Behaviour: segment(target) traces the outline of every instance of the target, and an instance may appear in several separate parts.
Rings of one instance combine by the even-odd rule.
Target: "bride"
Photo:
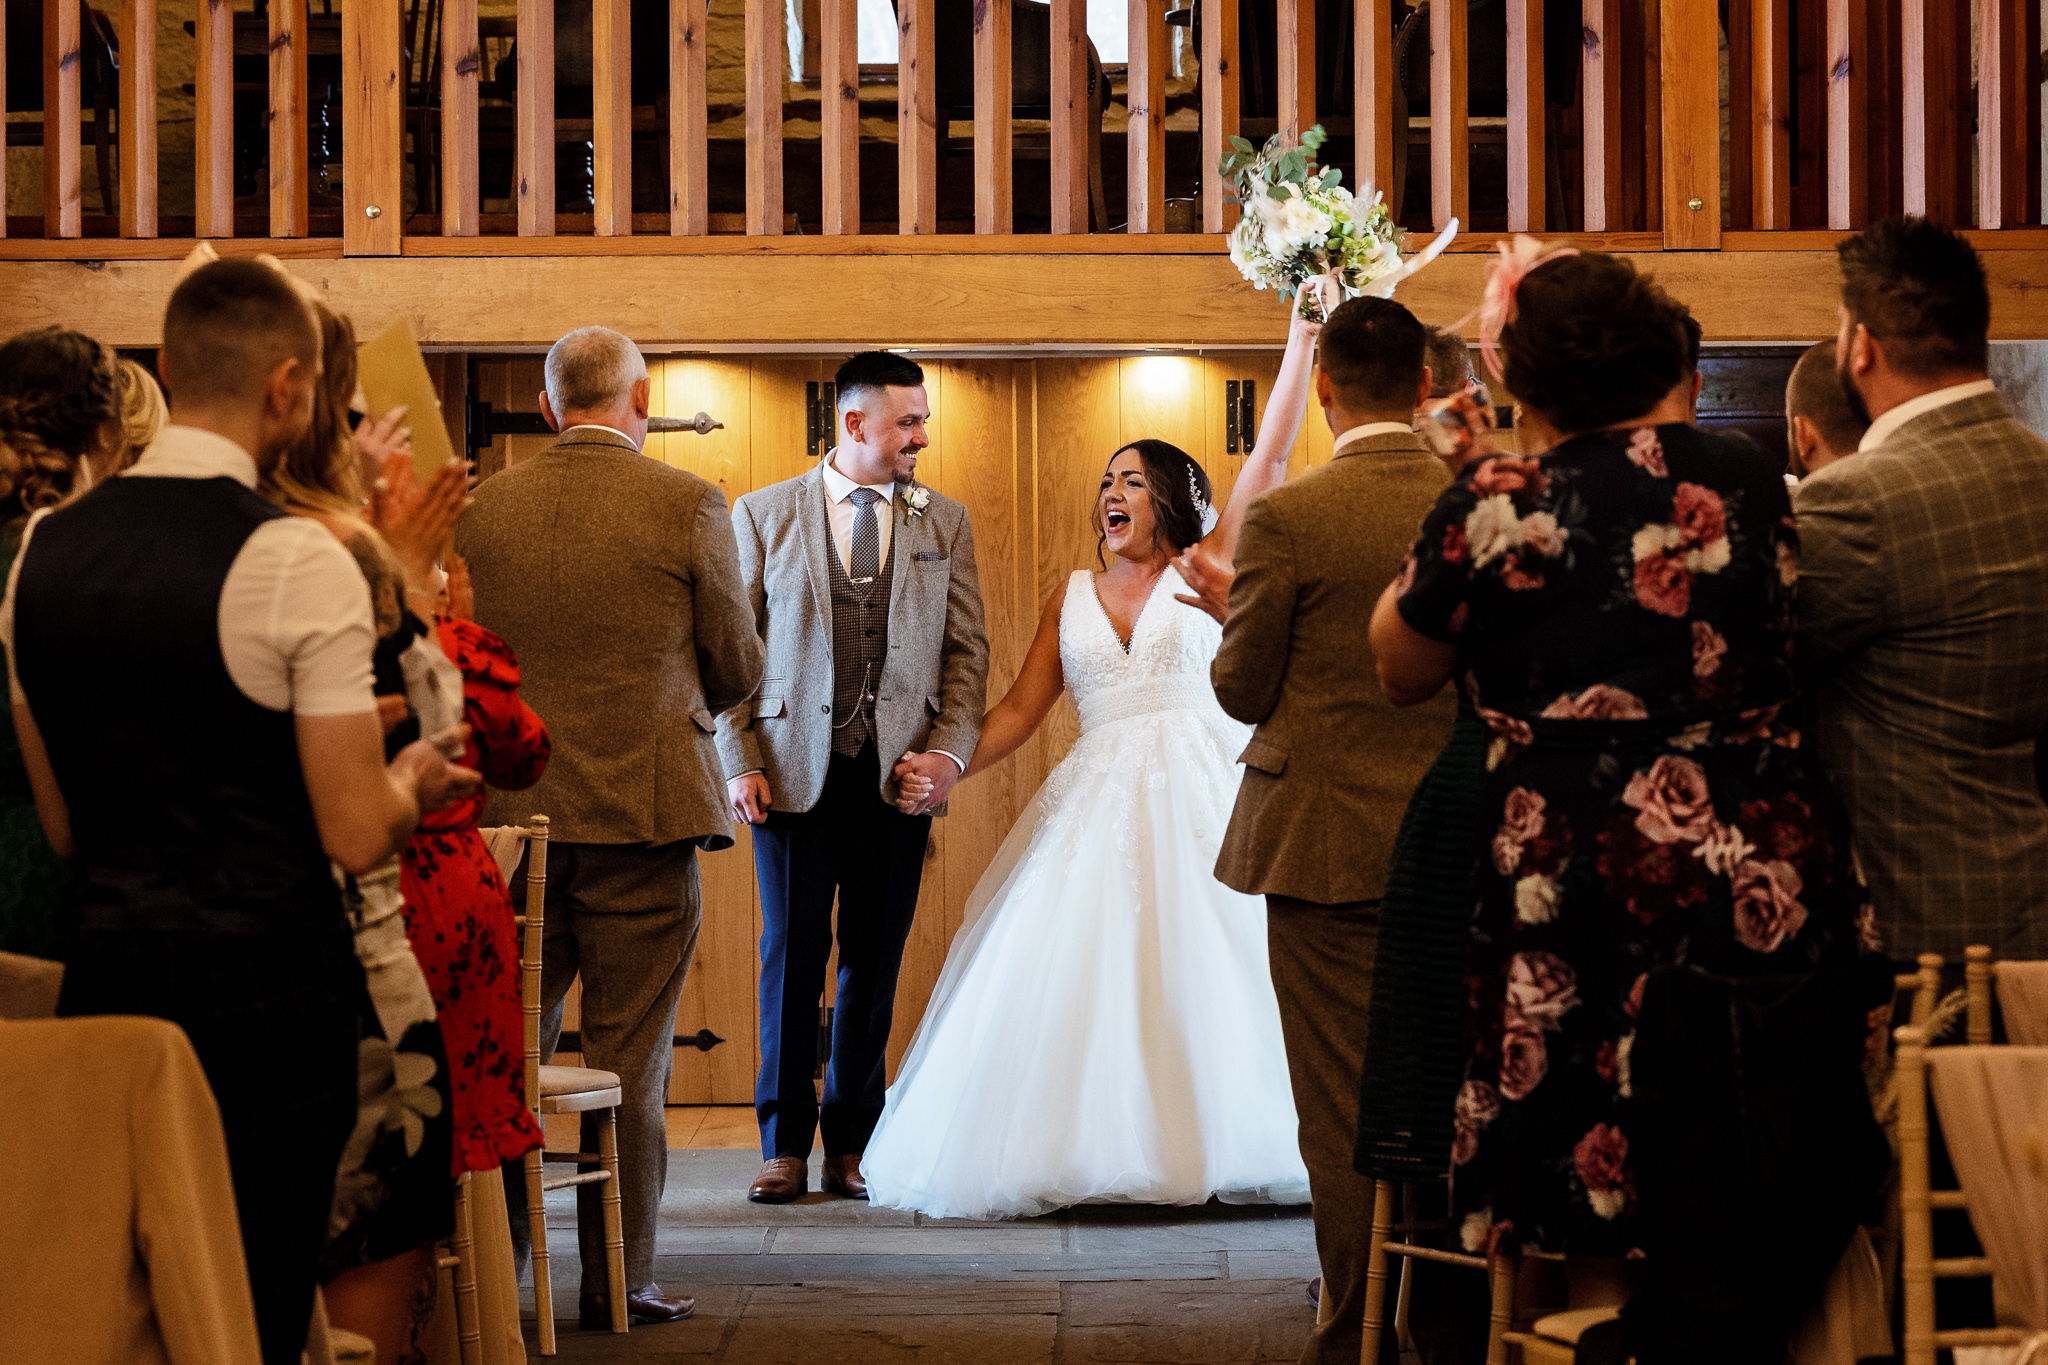
[[[1219,519],[1210,504],[1209,480],[1192,458],[1166,441],[1138,440],[1115,452],[1103,476],[1093,515],[1109,562],[1105,573],[1078,570],[1049,598],[1019,678],[988,715],[966,777],[996,765],[1029,739],[1067,687],[1079,708],[1082,735],[1027,807],[974,890],[935,991],[861,1161],[870,1203],[944,1217],[1026,1217],[1076,1203],[1308,1202],[1309,1194],[1266,950],[1264,902],[1226,888],[1211,874],[1240,780],[1236,762],[1250,732],[1218,707],[1209,677],[1222,630],[1207,615],[1174,600],[1185,588],[1169,560],[1197,542],[1227,564],[1250,501],[1281,481],[1307,405],[1315,327],[1296,314],[1260,436]],[[899,768],[905,803],[919,800],[918,779]]]

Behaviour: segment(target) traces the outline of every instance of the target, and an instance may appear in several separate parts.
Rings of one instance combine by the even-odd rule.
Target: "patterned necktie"
[[[865,583],[879,576],[880,561],[878,520],[874,509],[881,495],[871,488],[857,487],[850,495],[856,506],[850,549],[849,578],[856,583]]]

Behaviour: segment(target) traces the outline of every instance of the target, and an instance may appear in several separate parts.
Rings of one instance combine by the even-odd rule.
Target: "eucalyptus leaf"
[[[1251,142],[1239,135],[1233,135],[1228,138],[1228,145],[1238,152],[1248,156],[1253,155],[1255,150]]]

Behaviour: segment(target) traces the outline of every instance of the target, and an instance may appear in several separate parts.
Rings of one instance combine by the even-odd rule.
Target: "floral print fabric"
[[[1492,732],[1485,803],[1491,842],[1479,869],[1466,969],[1469,1068],[1455,1105],[1453,1200],[1466,1249],[1484,1253],[1499,1244],[1608,1255],[1639,1253],[1628,1058],[1645,984],[1653,969],[1691,966],[1726,977],[1787,976],[1837,966],[1878,947],[1840,813],[1789,721],[1791,608],[1798,545],[1783,481],[1752,454],[1680,425],[1581,435],[1540,458],[1493,457],[1468,466],[1431,511],[1400,583],[1399,611],[1414,630],[1459,645],[1459,683]]]

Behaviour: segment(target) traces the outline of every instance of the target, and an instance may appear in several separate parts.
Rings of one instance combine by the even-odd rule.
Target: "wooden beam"
[[[670,0],[669,31],[670,100],[669,112],[670,228],[671,235],[704,235],[708,228],[708,139],[705,56],[707,0]],[[851,0],[828,0],[828,3],[851,3]]]
[[[195,91],[195,234],[201,238],[234,236],[233,175],[233,129],[232,12],[229,5],[209,3],[195,4],[195,64],[193,76]],[[351,143],[351,162],[360,155]]]
[[[785,14],[782,0],[746,0],[745,21],[746,159],[745,219],[749,235],[778,236],[783,232],[782,115],[786,87]]]
[[[631,29],[630,0],[592,0],[593,84],[592,163],[593,177],[593,234],[599,236],[626,236],[632,233],[632,186]]]
[[[982,234],[1009,234],[1014,224],[1013,203],[1012,116],[1013,100],[1012,44],[1013,10],[1012,5],[984,0],[974,7],[975,114],[974,125],[976,232]]]
[[[2008,227],[2041,219],[2038,188],[2029,196],[2030,181],[2037,181],[2040,157],[2040,123],[2038,69],[2038,4],[2017,0],[1979,0],[1977,21],[1978,157],[1978,227]],[[1850,0],[1833,0],[1832,4],[1847,4]]]
[[[1288,147],[1298,142],[1301,134],[1316,123],[1315,0],[1277,0],[1278,33],[1276,79],[1279,127]]]
[[[1866,0],[1825,0],[1828,209],[1828,226],[1842,231],[1862,226],[1869,219],[1869,106],[1870,72]]]
[[[1166,35],[1163,0],[1128,0],[1127,232],[1155,233],[1165,231],[1164,150]]]
[[[1959,16],[1955,0],[1905,0],[1901,7],[1903,199],[1905,212],[1958,226],[1964,213],[1949,152],[1958,135],[1958,104],[1962,96],[1956,76]]]
[[[45,0],[43,7],[43,139],[45,236],[52,238],[76,238],[82,234],[81,143],[81,15],[75,0]]]
[[[1542,233],[1546,226],[1545,103],[1544,80],[1544,0],[1507,0],[1507,132],[1508,226],[1511,232]]]
[[[1752,227],[1753,154],[1753,125],[1749,116],[1752,82],[1751,8],[1746,0],[1732,0],[1727,10],[1726,39],[1728,78],[1728,107],[1729,211],[1731,228],[1741,230]]]
[[[1433,227],[1441,231],[1454,217],[1464,224],[1470,221],[1469,182],[1467,0],[1436,0],[1430,6],[1430,108],[1431,194]]]
[[[821,0],[820,69],[822,197],[822,231],[830,236],[860,233],[859,96],[857,0]],[[977,154],[982,141],[977,134]]]
[[[268,87],[269,194],[270,234],[276,238],[308,236],[310,181],[307,126],[306,0],[269,0]]]
[[[1049,163],[1051,184],[1050,229],[1053,234],[1088,233],[1090,217],[1088,175],[1090,142],[1101,133],[1087,125],[1097,115],[1088,87],[1086,0],[1052,0],[1050,96],[1051,104]]]
[[[356,0],[343,6],[343,128],[349,168],[343,182],[343,232],[345,251],[351,255],[397,255],[401,249],[403,206],[402,192],[405,72],[399,0]]]
[[[1622,65],[1626,58],[1620,44],[1622,0],[1583,0],[1583,45],[1581,81],[1584,229],[1592,233],[1622,227],[1621,121],[1623,116],[1621,93]]]
[[[118,209],[120,234],[128,238],[147,238],[157,236],[158,203],[157,158],[156,0],[121,0],[118,35],[121,43],[119,89],[120,144]],[[4,197],[4,174],[0,174],[0,197]]]
[[[1718,20],[1714,0],[1663,0],[1656,43],[1661,56],[1661,187],[1655,190],[1661,197],[1664,245],[1671,250],[1719,250],[1722,244],[1719,64],[1691,60],[1691,55],[1718,46]]]
[[[1390,204],[1395,196],[1395,136],[1406,137],[1406,129],[1394,126],[1393,102],[1396,86],[1393,59],[1392,0],[1354,0],[1354,66],[1355,190],[1364,194],[1368,188],[1384,193]],[[1539,98],[1539,140],[1541,135]]]
[[[516,195],[519,236],[552,237],[555,232],[556,176],[554,100],[554,0],[517,0],[516,34],[517,88],[515,120]]]
[[[1241,86],[1238,65],[1237,0],[1200,0],[1201,51],[1199,55],[1201,102],[1201,197],[1204,232],[1215,233],[1229,232],[1237,223],[1238,206],[1228,201],[1235,187],[1220,176],[1217,169],[1228,148],[1228,139],[1240,132]]]
[[[477,0],[445,0],[441,46],[441,184],[442,236],[467,237],[478,235],[480,207],[479,81],[482,58],[478,32]]]
[[[1751,93],[1749,116],[1751,125],[1753,226],[1759,230],[1787,229],[1792,226],[1791,168],[1793,153],[1790,126],[1791,94],[1791,62],[1788,0],[1751,0]]]
[[[898,90],[898,228],[902,234],[933,235],[937,230],[937,120],[935,46],[935,0],[896,0],[899,31]]]

